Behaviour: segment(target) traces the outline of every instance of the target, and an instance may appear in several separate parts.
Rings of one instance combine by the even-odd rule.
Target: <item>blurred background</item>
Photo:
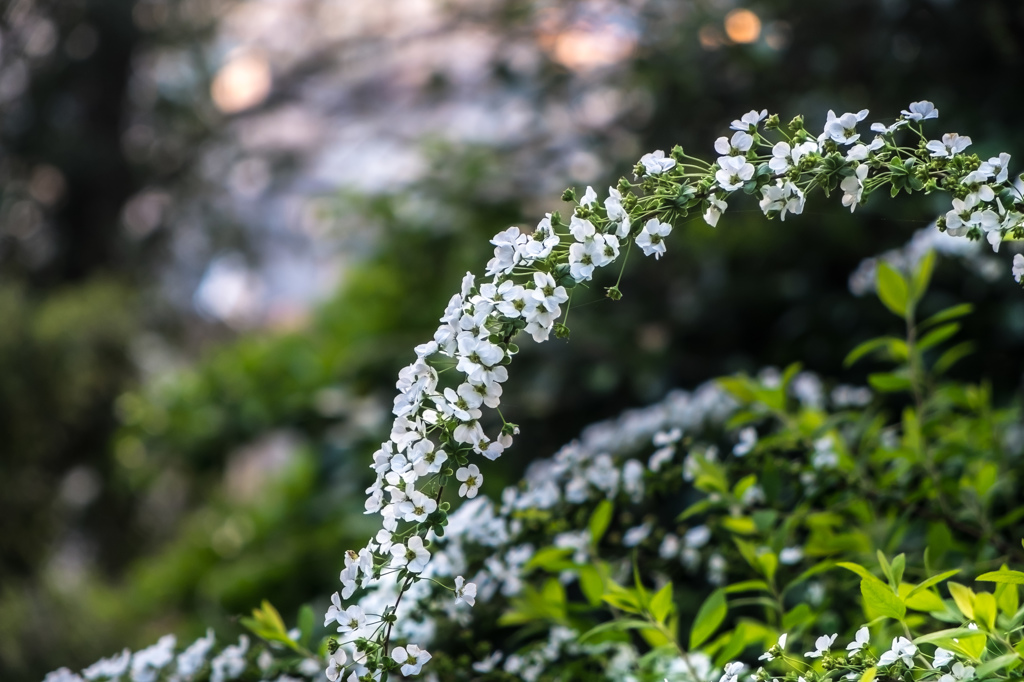
[[[33,682],[60,665],[78,668],[122,648],[147,645],[167,631],[192,638],[213,624],[226,638],[238,633],[234,619],[268,597],[290,620],[303,602],[324,608],[347,548],[362,546],[371,526],[361,512],[369,455],[386,435],[395,374],[427,337],[465,270],[479,271],[489,255],[488,237],[511,224],[532,226],[569,186],[594,185],[601,194],[645,152],[678,144],[707,159],[731,120],[752,108],[807,117],[809,129],[819,130],[827,111],[873,110],[869,120],[893,119],[912,100],[931,99],[942,113],[929,131],[969,133],[983,158],[1004,150],[1024,160],[1024,4],[1009,0],[853,0],[831,3],[767,0],[0,0],[0,680]],[[592,287],[572,317],[572,340],[525,346],[507,390],[506,415],[523,426],[523,436],[487,478],[492,494],[589,423],[724,373],[799,362],[833,381],[864,382],[864,371],[844,371],[841,360],[858,341],[900,329],[853,274],[862,260],[903,245],[945,207],[942,197],[876,198],[853,214],[819,196],[784,223],[765,221],[753,200],[736,201],[715,231],[697,219],[678,227],[658,268],[635,262],[626,271],[623,300],[613,304]],[[1024,381],[1024,297],[1009,276],[1012,248],[993,256],[986,247],[969,258],[943,258],[924,312],[967,300],[978,306],[967,327],[979,350],[955,370],[961,378],[989,380],[1002,403],[1018,398]]]

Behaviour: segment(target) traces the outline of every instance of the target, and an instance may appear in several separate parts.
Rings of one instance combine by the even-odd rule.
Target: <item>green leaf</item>
[[[926,350],[943,342],[955,335],[960,329],[960,323],[951,323],[939,327],[933,330],[920,339],[917,345],[920,351]]]
[[[976,581],[980,581],[1012,584],[1019,585],[1024,585],[1024,572],[1012,570],[1002,569],[998,571],[984,573],[976,578]]]
[[[1010,616],[1016,613],[1019,608],[1019,593],[1018,588],[1015,584],[1001,583],[996,586],[994,594],[998,605],[1000,609],[1005,615]]]
[[[947,586],[957,606],[963,615],[969,619],[974,619],[974,601],[975,595],[973,591],[965,586],[951,581]]]
[[[582,642],[595,636],[607,632],[617,632],[631,630],[656,629],[650,622],[644,620],[630,619],[618,619],[606,622],[592,628],[579,637],[579,641]]]
[[[992,631],[994,627],[997,613],[997,606],[995,597],[992,593],[980,592],[975,595],[973,606],[974,610],[975,619],[988,630]]]
[[[770,587],[764,581],[758,580],[748,580],[726,586],[724,590],[727,594],[731,594],[748,591],[761,591],[770,592]]]
[[[673,608],[673,586],[671,582],[667,582],[665,586],[654,595],[651,599],[649,608],[651,613],[657,621],[663,623]]]
[[[919,329],[923,330],[935,325],[969,314],[973,311],[973,305],[969,303],[963,303],[945,309],[926,319],[918,325]]]
[[[859,682],[872,682],[876,678],[877,668],[875,667],[870,667],[864,671],[860,678]]]
[[[599,569],[593,565],[583,565],[578,570],[578,576],[581,590],[591,606],[596,606],[600,604],[604,593],[605,581]]]
[[[861,580],[860,589],[864,602],[865,610],[869,615],[874,614],[890,617],[901,621],[906,614],[906,607],[897,595],[886,584],[875,578]]]
[[[838,562],[834,565],[844,568],[853,572],[862,578],[867,579],[877,580],[873,574],[867,569],[861,565],[850,562]]]
[[[976,345],[972,342],[968,341],[956,345],[945,351],[933,365],[933,372],[940,375],[949,370],[955,363],[974,352]]]
[[[959,569],[954,569],[931,577],[920,583],[911,590],[907,596],[908,598],[913,596],[919,592],[927,589],[959,573]]]
[[[901,318],[907,318],[910,300],[907,282],[902,275],[886,262],[879,262],[877,272],[877,286],[879,298],[888,309]]]
[[[872,387],[881,392],[892,392],[909,391],[912,387],[910,380],[906,377],[891,373],[876,373],[869,375],[868,379],[869,383]]]
[[[589,528],[591,539],[591,543],[595,546],[599,543],[610,524],[613,512],[613,507],[612,502],[606,499],[597,505],[589,520]]]
[[[889,341],[888,337],[879,337],[862,342],[851,351],[844,360],[844,367],[850,367],[863,357],[887,346]]]
[[[689,641],[689,650],[695,650],[709,638],[715,632],[725,619],[728,609],[724,590],[716,589],[703,603],[698,612],[691,630]]]
[[[912,296],[915,301],[919,301],[926,292],[930,282],[934,268],[936,258],[934,250],[929,250],[922,259],[914,273],[912,279]]]
[[[814,618],[814,614],[809,605],[805,603],[800,603],[795,607],[783,616],[782,630],[787,631],[791,631],[800,626],[810,623]]]
[[[945,602],[934,592],[926,590],[917,592],[912,596],[910,596],[913,586],[907,583],[902,583],[899,590],[899,594],[907,608],[923,612],[941,612],[946,610]]]
[[[314,628],[316,620],[314,611],[310,605],[306,604],[301,607],[298,615],[297,624],[301,633],[301,638],[302,642],[305,646],[309,646]]]
[[[1018,653],[1012,652],[995,658],[985,662],[976,668],[975,673],[975,678],[982,680],[993,673],[1008,667],[1019,659]]]
[[[890,566],[891,584],[894,588],[899,586],[902,581],[905,569],[905,554],[900,554],[893,559]]]

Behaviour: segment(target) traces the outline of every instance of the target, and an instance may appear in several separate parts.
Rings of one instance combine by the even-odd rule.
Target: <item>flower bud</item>
[[[575,201],[576,197],[575,188],[568,188],[563,192],[562,196],[562,200],[567,202],[571,202]]]

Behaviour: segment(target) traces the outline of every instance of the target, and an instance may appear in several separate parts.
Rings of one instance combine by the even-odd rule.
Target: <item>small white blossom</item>
[[[733,454],[740,457],[744,456],[750,452],[756,444],[758,439],[755,427],[745,427],[740,431],[739,438],[739,442],[733,447]]]
[[[1012,274],[1015,280],[1019,283],[1024,279],[1024,255],[1020,254],[1015,254],[1012,264]]]
[[[418,536],[410,537],[406,544],[396,544],[391,548],[392,560],[391,565],[396,568],[406,567],[411,573],[419,573],[425,568],[430,558],[430,554],[424,547],[422,537]]]
[[[848,644],[846,648],[848,652],[854,653],[859,651],[870,643],[870,635],[869,630],[866,626],[862,626],[855,634],[854,640]]]
[[[829,652],[830,648],[835,641],[838,633],[830,635],[824,635],[817,638],[815,642],[815,650],[804,654],[807,658],[818,658]]]
[[[766,118],[768,114],[766,109],[759,111],[753,110],[741,116],[740,119],[732,121],[730,128],[734,130],[752,132],[756,130],[760,122]]]
[[[839,144],[852,144],[860,140],[860,134],[856,132],[856,125],[865,119],[869,112],[866,108],[856,113],[846,113],[837,117],[833,111],[829,110],[824,131],[819,141],[828,138]]]
[[[462,497],[472,498],[476,496],[483,481],[483,478],[477,465],[473,464],[469,464],[468,466],[459,468],[456,473],[456,478],[462,482],[458,494]]]
[[[956,133],[948,133],[943,135],[941,141],[937,140],[930,141],[926,144],[926,148],[930,151],[932,157],[951,157],[961,152],[972,143],[971,138],[967,136],[961,136]]]
[[[721,155],[726,156],[732,156],[741,155],[749,151],[753,143],[753,138],[748,132],[742,131],[738,131],[733,134],[731,138],[721,137],[717,139],[714,145],[715,150]]]
[[[719,185],[726,191],[734,191],[742,188],[745,183],[753,178],[755,171],[754,166],[746,161],[745,157],[721,157],[718,162],[720,169],[714,174]]]
[[[615,235],[621,239],[628,236],[630,225],[629,215],[622,203],[622,195],[617,189],[610,187],[608,197],[604,203],[608,220],[612,223],[616,225]]]
[[[818,152],[818,147],[817,143],[813,141],[809,141],[791,146],[787,141],[780,141],[774,145],[772,151],[773,157],[769,162],[769,166],[775,173],[780,174],[784,173],[793,168],[799,166],[800,161],[808,154]]]
[[[945,674],[938,678],[938,682],[958,682],[965,680],[973,679],[975,675],[975,668],[972,666],[965,666],[959,661],[953,664],[950,673]]]
[[[649,153],[640,158],[640,162],[644,167],[648,175],[657,175],[665,172],[673,168],[676,164],[675,159],[667,158],[662,150],[656,150],[655,152]]]
[[[424,664],[433,657],[425,650],[413,644],[410,644],[405,647],[398,647],[392,651],[392,657],[397,663],[401,665],[401,673],[406,676],[410,676],[419,674]]]
[[[587,186],[584,194],[578,203],[582,206],[591,207],[597,204],[597,195],[591,186]]]
[[[939,112],[931,101],[920,101],[918,102],[912,102],[907,109],[901,111],[902,116],[907,119],[919,122],[923,120],[938,118]]]
[[[457,576],[455,579],[455,587],[456,603],[464,602],[470,606],[474,606],[477,593],[477,586],[473,583],[466,583],[463,576]]]
[[[891,665],[900,659],[909,668],[913,668],[913,656],[917,653],[917,648],[911,641],[906,638],[901,636],[894,639],[890,650],[883,653],[880,657],[878,663],[882,666]]]
[[[709,205],[703,215],[705,222],[712,227],[716,227],[721,216],[728,207],[727,202],[714,195],[709,196]]]
[[[803,558],[803,552],[802,548],[798,546],[783,548],[779,553],[779,562],[785,565],[792,565],[800,562]]]
[[[954,654],[950,651],[940,647],[937,647],[935,651],[932,663],[933,667],[938,668],[944,667],[954,659]]]
[[[724,673],[720,679],[720,682],[738,682],[739,675],[743,674],[746,669],[746,665],[741,662],[731,662],[725,665],[723,672]]]
[[[636,244],[640,246],[646,256],[654,255],[657,260],[666,252],[664,240],[670,233],[672,229],[670,224],[661,222],[656,218],[651,218],[644,226],[642,230],[635,239]]]
[[[842,200],[843,206],[848,206],[853,213],[857,206],[862,200],[864,188],[864,181],[868,175],[869,169],[866,164],[860,164],[856,169],[854,174],[843,179],[840,186],[844,193]]]
[[[1006,182],[1008,178],[1008,165],[1011,158],[1010,154],[1004,152],[997,157],[991,157],[988,161],[981,164],[978,170],[984,172],[990,177],[994,176],[998,184]]]

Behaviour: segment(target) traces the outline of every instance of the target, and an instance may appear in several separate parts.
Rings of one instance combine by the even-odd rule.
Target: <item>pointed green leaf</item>
[[[689,650],[695,650],[711,636],[723,622],[728,610],[724,589],[716,589],[704,602],[698,612],[691,630],[689,641]]]
[[[901,318],[906,318],[908,313],[910,300],[907,282],[902,275],[886,262],[879,262],[877,272],[877,286],[879,298],[888,309]]]
[[[1012,570],[1007,570],[1003,569],[998,571],[984,573],[976,578],[976,581],[981,581],[1001,583],[1006,583],[1020,585],[1024,584],[1024,572]]]
[[[900,599],[889,586],[875,578],[861,580],[860,590],[864,601],[865,610],[868,615],[875,614],[890,617],[901,621],[906,614],[906,607]]]

